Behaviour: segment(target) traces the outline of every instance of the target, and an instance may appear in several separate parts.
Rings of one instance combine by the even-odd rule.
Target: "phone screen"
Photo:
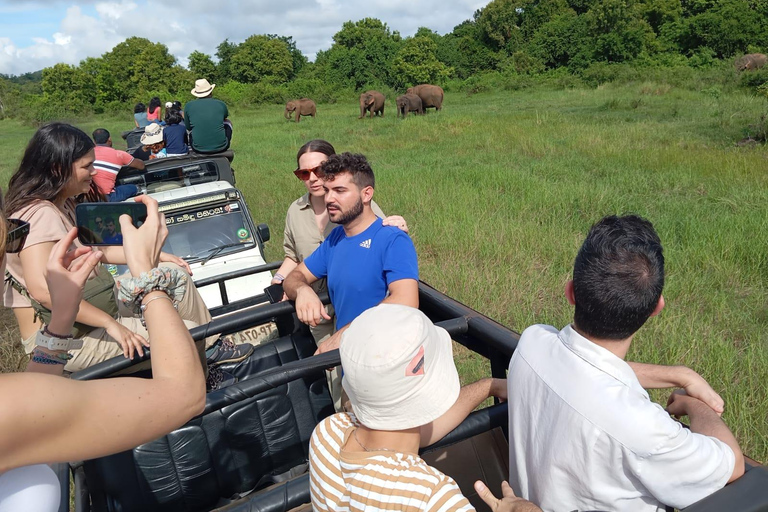
[[[117,203],[99,202],[101,203],[83,203],[76,205],[76,220],[78,231],[78,239],[84,245],[122,245],[123,239],[119,218],[123,214],[129,215],[132,219],[133,226],[140,227],[147,218],[146,206],[142,203],[129,202]]]

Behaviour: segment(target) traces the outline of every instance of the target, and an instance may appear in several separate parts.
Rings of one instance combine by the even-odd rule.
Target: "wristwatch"
[[[71,336],[64,338],[49,335],[44,333],[43,330],[39,330],[36,335],[35,345],[52,350],[62,350],[66,351],[83,348],[83,339],[76,339]]]

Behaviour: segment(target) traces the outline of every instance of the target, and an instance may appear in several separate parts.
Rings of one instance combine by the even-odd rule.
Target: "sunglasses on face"
[[[28,222],[16,219],[7,219],[7,224],[8,232],[5,249],[7,253],[15,253],[20,252],[23,246],[30,229],[30,225]]]
[[[317,177],[321,179],[324,177],[324,173],[322,171],[322,165],[320,165],[310,169],[297,169],[293,172],[300,180],[305,181],[309,180],[311,173],[314,173]]]

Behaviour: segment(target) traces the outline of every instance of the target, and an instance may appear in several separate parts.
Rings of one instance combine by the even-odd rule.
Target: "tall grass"
[[[534,322],[565,326],[573,314],[562,294],[577,250],[591,224],[606,214],[634,212],[651,219],[662,239],[667,263],[666,309],[651,321],[636,336],[628,358],[639,361],[687,365],[701,373],[726,400],[725,421],[733,428],[746,453],[764,461],[768,455],[768,269],[768,154],[764,146],[735,147],[766,109],[766,101],[744,93],[711,89],[690,91],[651,81],[627,85],[553,91],[541,89],[475,94],[448,94],[442,113],[396,120],[393,97],[388,98],[385,118],[358,120],[357,101],[318,106],[318,118],[286,123],[279,104],[232,113],[237,184],[244,191],[255,221],[270,224],[274,239],[266,245],[268,260],[280,259],[283,221],[289,203],[305,191],[293,174],[296,149],[312,137],[331,140],[338,150],[360,151],[369,157],[377,177],[376,199],[384,211],[406,216],[419,254],[421,277],[430,284],[519,332]],[[6,183],[33,129],[8,121],[0,122],[0,182]],[[115,133],[130,127],[130,112],[124,118],[92,118],[79,124],[88,131],[102,124]],[[461,351],[456,355],[466,380],[487,371],[487,367]],[[665,393],[653,393],[654,399],[665,401]]]

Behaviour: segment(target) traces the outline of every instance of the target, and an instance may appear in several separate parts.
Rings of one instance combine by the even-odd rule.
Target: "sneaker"
[[[233,375],[224,371],[218,367],[211,367],[209,370],[206,386],[208,391],[213,391],[221,389],[236,383],[238,379]]]
[[[243,360],[250,356],[254,349],[253,345],[249,343],[235,344],[230,337],[223,336],[210,348],[206,352],[206,356],[209,367],[222,364],[238,362]]]

